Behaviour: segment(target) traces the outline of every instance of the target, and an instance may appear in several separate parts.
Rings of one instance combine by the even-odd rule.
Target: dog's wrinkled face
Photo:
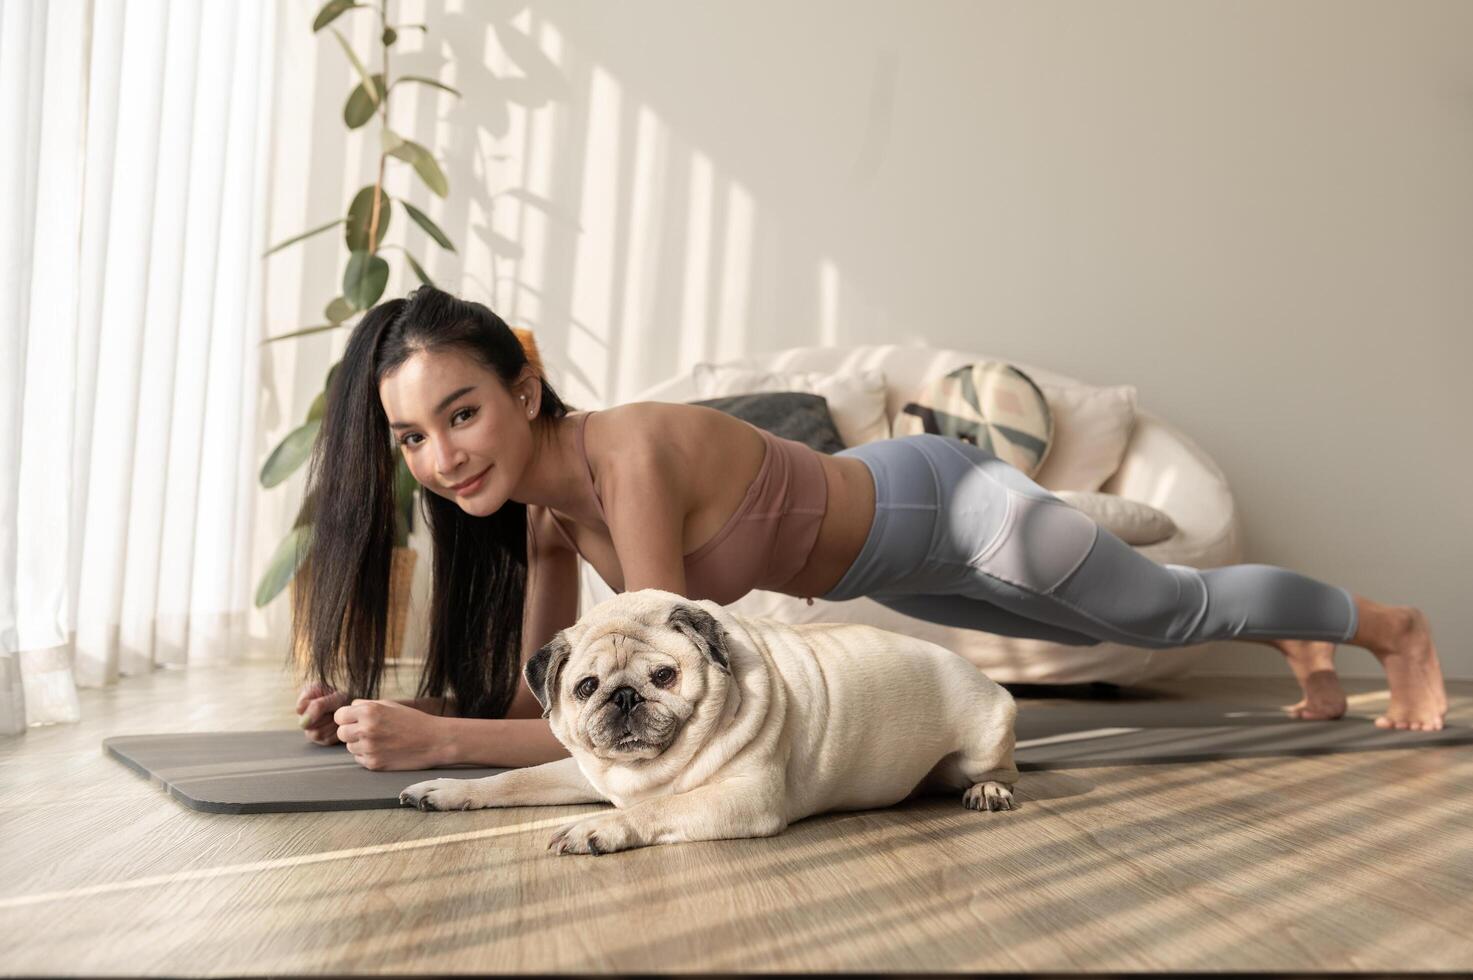
[[[710,688],[710,671],[730,675],[728,634],[708,611],[692,604],[674,603],[656,623],[624,618],[611,623],[572,627],[559,633],[528,660],[524,672],[529,687],[543,707],[544,719],[559,711],[560,738],[569,739],[596,756],[612,761],[655,758],[672,745]]]

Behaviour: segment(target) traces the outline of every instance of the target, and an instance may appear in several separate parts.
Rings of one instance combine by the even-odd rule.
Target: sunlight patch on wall
[[[721,292],[714,357],[719,361],[738,357],[746,351],[744,336],[749,329],[748,317],[749,297],[755,215],[755,202],[751,193],[737,181],[731,181],[726,192],[725,234],[723,245],[719,286]]]
[[[678,328],[676,360],[677,370],[686,371],[697,362],[706,359],[705,334],[710,315],[710,269],[712,245],[714,190],[714,165],[708,156],[698,150],[692,150],[690,158],[684,267],[682,271],[680,313]]]
[[[831,258],[825,257],[819,263],[819,281],[818,286],[820,343],[824,346],[834,346],[838,341],[838,306],[840,277],[837,267]]]
[[[619,170],[619,121],[622,108],[622,92],[618,81],[597,65],[591,69],[579,218],[584,232],[577,239],[574,277],[570,284],[573,325],[568,338],[568,358],[579,367],[580,376],[569,377],[572,401],[606,407],[612,392],[608,331],[613,304],[614,263],[624,250],[617,236],[618,195],[621,177]]]
[[[640,366],[649,360],[653,345],[658,345],[664,324],[653,322],[662,271],[660,257],[665,180],[667,129],[647,105],[638,109],[634,140],[634,157],[630,181],[627,229],[623,246],[627,257],[624,272],[622,304],[618,318],[617,373],[613,379],[611,393],[621,400],[647,385]]]

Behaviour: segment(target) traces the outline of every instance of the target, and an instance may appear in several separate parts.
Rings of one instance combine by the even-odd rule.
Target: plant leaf
[[[422,76],[405,75],[397,78],[389,85],[390,90],[395,85],[405,82],[417,82],[431,86],[453,94],[460,98],[461,93],[457,90],[435,79]]]
[[[381,100],[382,94],[374,80],[351,47],[346,39],[337,28],[331,27],[332,32],[338,39],[343,49],[367,87],[369,96],[376,106]]]
[[[295,528],[312,524],[315,519],[315,514],[317,502],[321,487],[315,487],[308,490],[304,496],[292,525]]]
[[[387,283],[389,268],[385,260],[364,250],[354,250],[351,256],[344,274],[344,296],[359,309],[367,310],[373,306],[382,295]]]
[[[359,128],[372,119],[376,110],[376,104],[366,89],[364,83],[359,83],[351,93],[344,108],[343,117],[349,129]],[[384,91],[384,75],[376,73],[373,77],[379,91]]]
[[[381,130],[380,134],[381,138],[381,148],[384,153],[391,153],[399,146],[403,144],[404,139],[386,125]]]
[[[327,324],[315,326],[292,332],[266,338],[262,343],[262,345],[280,340],[303,336],[325,331],[335,329],[340,325],[336,323],[331,323]]]
[[[376,184],[363,187],[355,196],[349,209],[345,231],[345,241],[350,251],[367,251],[369,247],[369,232]],[[375,244],[383,243],[389,223],[391,210],[389,197],[383,192],[382,188],[377,188],[380,207],[378,234]]]
[[[335,325],[340,324],[355,312],[353,306],[343,297],[339,296],[333,299],[326,308],[325,314],[329,321]]]
[[[391,46],[397,41],[397,32],[391,27],[385,27],[381,37],[382,43],[386,46]]]
[[[289,433],[272,452],[263,466],[259,479],[262,487],[271,488],[286,480],[310,455],[314,441],[321,426],[320,421],[313,420],[303,424]]]
[[[256,608],[262,608],[286,587],[300,563],[306,556],[312,540],[312,525],[304,524],[293,528],[276,548],[258,585],[254,601]]]
[[[326,398],[326,390],[318,393],[309,409],[307,417],[308,422],[320,420],[323,416],[325,412]]]
[[[448,183],[443,173],[431,154],[424,147],[413,141],[405,139],[399,145],[388,151],[390,155],[411,162],[416,171],[434,193],[443,198],[448,195]]]
[[[456,251],[455,247],[441,229],[426,215],[407,201],[401,199],[399,203],[404,207],[413,221],[417,224],[439,244],[443,247],[452,252]]]
[[[329,229],[335,226],[345,219],[339,218],[322,226],[303,233],[280,243],[263,253],[263,258],[289,245],[321,232]]]
[[[416,259],[406,250],[404,254],[412,269],[421,282],[432,287],[435,285]]]
[[[356,3],[352,0],[329,0],[319,11],[313,23],[313,33],[318,32],[322,27],[326,26],[347,10],[366,5]]]

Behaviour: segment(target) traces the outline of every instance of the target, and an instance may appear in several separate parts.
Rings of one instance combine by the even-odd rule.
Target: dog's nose
[[[611,696],[611,700],[615,702],[625,714],[630,713],[637,704],[644,700],[633,687],[625,686],[615,690]]]

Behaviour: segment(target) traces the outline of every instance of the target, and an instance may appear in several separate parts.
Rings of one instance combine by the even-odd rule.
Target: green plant
[[[425,24],[389,25],[386,0],[377,7],[348,0],[330,0],[317,13],[312,26],[314,34],[329,27],[361,79],[348,96],[342,116],[349,130],[360,128],[377,116],[381,123],[379,168],[376,182],[357,191],[344,216],[279,243],[263,253],[263,260],[281,249],[344,224],[344,240],[349,253],[340,293],[325,305],[327,323],[268,338],[263,344],[339,329],[376,304],[386,288],[391,268],[381,252],[398,249],[421,282],[434,285],[419,261],[402,246],[382,242],[396,204],[441,247],[455,253],[454,244],[430,218],[406,200],[390,198],[383,190],[385,170],[390,157],[410,164],[429,190],[444,199],[448,193],[448,180],[427,148],[395,132],[389,125],[389,96],[397,84],[414,83],[429,85],[460,97],[460,92],[434,79],[409,75],[388,80],[389,51],[403,29],[429,30]],[[303,423],[287,435],[267,458],[259,476],[260,486],[268,489],[286,480],[311,454],[320,429],[327,395],[337,363],[333,364]],[[262,608],[287,586],[307,550],[311,534],[313,502],[309,493],[299,510],[292,529],[275,550],[256,590],[255,605]],[[383,25],[381,36],[383,72],[371,74],[332,21],[350,10],[373,9]],[[395,546],[406,547],[413,525],[417,483],[401,457],[397,457],[395,485]]]

